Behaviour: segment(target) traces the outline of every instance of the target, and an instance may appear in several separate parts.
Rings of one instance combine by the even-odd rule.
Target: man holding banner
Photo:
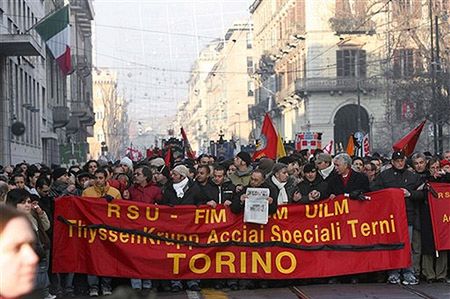
[[[374,182],[372,188],[374,191],[389,188],[401,188],[404,194],[407,212],[408,228],[409,237],[411,242],[412,237],[414,220],[414,201],[417,201],[423,198],[423,192],[416,189],[421,185],[420,177],[414,173],[406,169],[406,158],[403,152],[399,151],[395,151],[392,155],[391,163],[392,167],[380,173],[380,174]],[[397,284],[401,282],[400,278],[400,274],[402,274],[403,278],[402,284],[407,285],[417,285],[419,282],[415,276],[413,267],[411,266],[407,268],[389,271],[388,276],[388,283],[393,284]]]

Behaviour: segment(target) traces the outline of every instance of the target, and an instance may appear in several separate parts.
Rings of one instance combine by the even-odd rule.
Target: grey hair
[[[411,160],[412,158],[412,161],[414,161],[421,158],[425,160],[426,161],[427,161],[427,157],[422,153],[416,153],[412,156]]]
[[[335,156],[335,160],[339,160],[343,162],[348,166],[351,167],[352,165],[352,158],[346,153],[341,153]]]

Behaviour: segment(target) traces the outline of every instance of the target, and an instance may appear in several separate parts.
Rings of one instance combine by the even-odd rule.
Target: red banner
[[[280,206],[267,225],[243,223],[243,215],[235,215],[228,208],[220,207],[216,208],[187,206],[172,207],[152,205],[120,200],[115,200],[109,203],[103,199],[64,197],[56,200],[53,253],[53,271],[57,273],[77,272],[109,276],[157,279],[255,278],[276,279],[323,277],[384,270],[404,268],[410,265],[410,249],[403,192],[398,189],[390,189],[371,193],[371,201],[351,200],[342,196],[314,204]]]
[[[433,231],[435,246],[436,250],[450,250],[450,184],[436,183],[431,183],[432,189],[436,192],[428,192],[428,198],[431,216]]]

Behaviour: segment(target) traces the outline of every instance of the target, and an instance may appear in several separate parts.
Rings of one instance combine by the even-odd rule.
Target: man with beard
[[[392,167],[381,172],[374,182],[372,189],[375,191],[387,188],[401,188],[404,194],[406,205],[409,236],[412,241],[413,227],[415,221],[414,216],[415,216],[414,209],[414,202],[420,200],[423,196],[423,192],[417,189],[422,183],[420,176],[406,169],[406,158],[403,152],[397,151],[392,154],[391,163]],[[388,272],[388,283],[393,284],[397,284],[401,283],[400,276],[402,274],[403,278],[402,284],[406,285],[417,285],[419,281],[415,276],[413,267],[412,266],[406,269],[402,269],[392,270]]]
[[[252,159],[249,153],[241,151],[235,157],[233,163],[236,167],[236,171],[232,174],[229,177],[232,183],[236,186],[246,186],[249,184],[251,175],[253,169],[251,165],[252,161]]]

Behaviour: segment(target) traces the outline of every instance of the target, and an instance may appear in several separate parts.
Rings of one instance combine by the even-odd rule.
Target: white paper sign
[[[270,190],[267,188],[247,188],[246,193],[248,197],[245,202],[244,213],[244,222],[254,223],[259,224],[268,224],[268,206],[269,206],[267,198],[268,198],[270,194]]]

